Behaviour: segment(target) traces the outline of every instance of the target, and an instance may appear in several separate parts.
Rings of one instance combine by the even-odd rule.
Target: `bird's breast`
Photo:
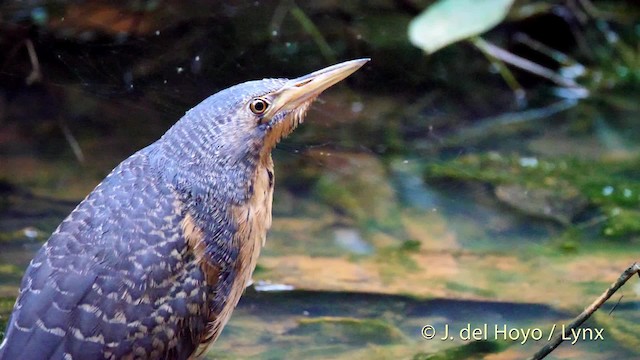
[[[221,315],[223,327],[238,302],[242,293],[251,280],[252,274],[256,266],[260,251],[266,240],[266,236],[272,222],[272,205],[274,180],[272,159],[269,155],[265,161],[259,162],[250,185],[252,189],[250,198],[245,204],[232,208],[232,217],[237,225],[233,240],[239,250],[238,257],[235,265],[236,275],[227,303],[223,309]]]
[[[270,156],[264,161],[259,163],[257,167],[250,186],[252,189],[250,198],[244,205],[237,206],[232,209],[234,219],[237,226],[237,230],[234,236],[234,240],[239,246],[239,254],[236,266],[237,273],[240,279],[238,292],[241,293],[251,280],[251,276],[255,268],[261,247],[265,244],[267,232],[271,226],[272,220],[272,206],[274,179],[273,170],[273,163]]]
[[[203,338],[203,343],[199,352],[204,351],[216,338],[230,317],[244,290],[251,280],[252,274],[256,266],[260,251],[266,240],[266,236],[272,222],[272,205],[274,182],[273,163],[270,155],[266,160],[258,162],[249,187],[250,196],[246,202],[231,208],[231,218],[236,228],[232,239],[233,247],[239,251],[233,267],[234,275],[230,290],[219,313],[214,315],[208,326],[208,333]],[[222,269],[214,264],[205,261],[205,243],[197,240],[202,239],[202,233],[193,224],[192,220],[188,218],[183,224],[183,228],[188,244],[200,265],[210,286],[215,290],[216,286],[216,278]]]

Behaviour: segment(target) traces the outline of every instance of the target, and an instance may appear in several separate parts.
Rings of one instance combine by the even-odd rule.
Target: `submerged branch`
[[[474,45],[481,51],[495,58],[529,72],[547,79],[561,86],[568,88],[582,89],[583,88],[572,79],[561,76],[552,70],[512,53],[493,44],[479,37],[477,37],[471,40]]]
[[[78,142],[69,128],[64,122],[60,122],[60,126],[65,138],[72,150],[75,156],[79,163],[84,164],[85,160],[84,154]]]
[[[533,121],[547,118],[555,114],[574,107],[578,102],[569,99],[556,102],[544,107],[538,108],[534,108],[517,112],[509,112],[496,116],[476,121],[473,126],[460,130],[454,135],[447,138],[445,143],[449,145],[456,145],[487,138],[493,136],[498,132],[502,133],[511,131],[515,131],[511,127]]]

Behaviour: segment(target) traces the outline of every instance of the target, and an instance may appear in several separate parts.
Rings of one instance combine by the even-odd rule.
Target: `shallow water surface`
[[[4,326],[27,263],[64,217],[123,159],[159,138],[186,110],[216,91],[250,79],[301,75],[335,62],[368,56],[374,59],[345,82],[325,92],[309,110],[306,121],[274,151],[276,182],[272,228],[253,278],[256,285],[249,287],[221,336],[205,356],[214,359],[424,359],[432,353],[438,359],[519,359],[528,357],[604,291],[638,256],[640,225],[640,163],[638,86],[632,75],[636,34],[619,24],[620,40],[631,44],[602,61],[603,42],[599,28],[590,23],[581,30],[593,53],[581,58],[581,45],[550,42],[589,65],[588,77],[577,79],[591,88],[587,99],[568,98],[548,82],[516,72],[526,91],[526,104],[514,102],[514,94],[483,55],[464,41],[427,57],[406,40],[406,26],[416,11],[408,2],[377,3],[370,6],[345,6],[324,2],[297,5],[289,2],[231,2],[221,7],[202,2],[193,8],[172,2],[148,2],[149,9],[100,1],[73,4],[62,1],[57,7],[39,6],[34,14],[29,4],[0,5],[0,55],[0,75],[0,325]],[[574,344],[562,344],[549,359],[632,359],[640,357],[640,284],[635,276],[582,327],[602,331],[603,339],[595,339],[593,330]],[[489,33],[507,46],[521,31],[549,33],[547,13],[542,26],[516,20]],[[26,39],[34,46],[43,77],[27,84],[33,69]],[[424,339],[423,327],[433,326],[435,339]],[[42,9],[49,17],[31,24]],[[573,37],[565,27],[553,27],[562,34]],[[507,340],[495,327],[514,336]],[[448,328],[451,338],[441,339]]]

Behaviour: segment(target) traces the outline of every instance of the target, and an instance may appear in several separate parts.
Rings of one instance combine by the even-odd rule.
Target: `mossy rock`
[[[452,360],[475,359],[479,358],[483,355],[498,353],[504,350],[508,345],[507,343],[492,341],[476,341],[460,346],[447,349],[440,352],[430,354],[424,353],[416,354],[413,358],[413,360]]]
[[[614,207],[605,209],[605,213],[608,219],[603,230],[604,235],[612,237],[621,237],[628,234],[640,234],[640,211],[635,209],[631,209],[619,207]]]
[[[329,343],[337,342],[349,344],[361,344],[365,343],[383,345],[403,343],[405,338],[401,331],[393,325],[378,319],[362,319],[343,317],[319,317],[317,318],[306,318],[299,321],[299,325],[289,332],[293,335],[308,335],[312,336],[317,340],[325,339]]]
[[[588,203],[586,198],[576,189],[572,186],[568,186],[561,189],[537,188],[530,188],[517,184],[509,184],[505,185],[499,185],[494,188],[494,192],[498,200],[527,215],[556,221],[564,225],[570,225],[574,217],[585,209]]]
[[[640,205],[640,180],[637,175],[640,162],[640,158],[621,161],[586,161],[578,159],[544,159],[513,154],[505,155],[493,152],[482,154],[472,154],[427,166],[425,176],[426,181],[440,178],[485,183],[494,187],[498,199],[528,215],[549,218],[568,226],[576,215],[588,206],[597,208],[606,215],[603,227],[603,235],[617,237],[640,233],[640,211],[637,210]]]
[[[362,226],[366,228],[371,227],[388,231],[395,232],[401,229],[400,208],[394,191],[385,168],[381,161],[376,157],[370,154],[313,150],[306,155],[315,163],[320,163],[319,173],[313,189],[313,194],[322,201],[355,220]]]

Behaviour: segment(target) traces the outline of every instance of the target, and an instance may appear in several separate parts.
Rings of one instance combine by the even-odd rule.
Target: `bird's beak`
[[[272,114],[265,114],[267,117],[283,110],[293,110],[314,99],[321,93],[328,88],[346,78],[357,70],[370,60],[369,58],[363,58],[339,63],[286,82],[281,89],[277,90],[273,95]]]

